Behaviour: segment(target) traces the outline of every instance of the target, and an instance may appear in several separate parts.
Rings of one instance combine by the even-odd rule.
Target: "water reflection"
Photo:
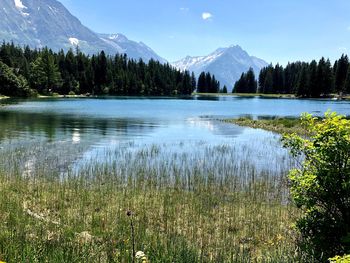
[[[79,143],[83,137],[90,137],[93,139],[100,136],[103,137],[113,134],[121,137],[128,138],[144,136],[152,132],[160,124],[157,124],[136,119],[100,118],[69,116],[61,114],[52,114],[30,113],[11,111],[0,111],[0,121],[1,125],[0,134],[0,140],[20,138],[43,137],[50,141],[61,140],[64,138],[71,138],[72,143]]]
[[[180,99],[168,98],[155,99],[147,98],[109,98],[15,100],[1,101],[7,105],[0,108],[0,155],[7,156],[0,161],[0,169],[10,171],[16,167],[22,167],[24,176],[29,176],[37,169],[43,170],[47,173],[65,174],[70,166],[80,167],[90,162],[103,162],[108,158],[112,164],[120,155],[126,154],[125,163],[129,161],[133,153],[148,151],[150,149],[160,149],[159,164],[170,161],[164,155],[174,160],[178,154],[185,155],[187,159],[197,156],[193,163],[206,158],[220,158],[228,163],[234,158],[235,163],[246,163],[262,170],[281,170],[280,165],[284,163],[283,171],[290,167],[288,153],[281,147],[278,135],[260,130],[249,129],[218,121],[221,119],[247,116],[252,118],[297,117],[303,112],[309,112],[321,115],[329,109],[346,115],[350,115],[350,102],[344,102],[320,100],[268,99],[225,96],[221,97],[195,96]],[[226,147],[232,148],[231,155],[227,155]],[[150,163],[158,161],[151,156]],[[219,156],[212,156],[215,151]]]

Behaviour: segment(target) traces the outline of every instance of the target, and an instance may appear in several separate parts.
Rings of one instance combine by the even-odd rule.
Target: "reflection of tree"
[[[45,137],[51,141],[60,138],[69,137],[73,136],[74,131],[79,130],[80,135],[86,134],[89,135],[97,135],[101,136],[116,135],[123,137],[130,136],[137,136],[149,133],[157,126],[153,123],[145,122],[138,119],[124,119],[102,118],[93,118],[85,116],[69,116],[61,114],[53,114],[31,113],[8,111],[0,111],[0,140],[9,139],[13,139],[18,137],[33,136],[41,136]]]

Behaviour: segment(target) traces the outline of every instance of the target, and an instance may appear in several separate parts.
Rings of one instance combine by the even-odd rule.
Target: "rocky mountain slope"
[[[203,71],[207,72],[211,72],[221,82],[221,86],[226,85],[230,91],[235,83],[240,77],[242,73],[247,71],[251,67],[253,68],[256,74],[258,74],[262,68],[268,65],[265,61],[256,57],[251,56],[239,46],[233,46],[235,45],[225,48],[220,48],[210,54],[206,56],[193,57],[189,56],[183,59],[176,62],[172,63],[172,65],[181,70],[189,70],[194,72],[197,76]]]
[[[28,45],[34,48],[39,48],[47,46],[56,51],[62,48],[65,50],[78,46],[85,53],[92,54],[102,50],[109,54],[122,53],[126,53],[129,57],[137,59],[141,58],[147,61],[151,58],[164,62],[166,61],[159,56],[151,49],[141,42],[139,43],[130,40],[121,34],[99,34],[94,32],[85,26],[74,16],[59,2],[55,0],[0,0],[0,40],[11,41],[17,44],[24,45]]]

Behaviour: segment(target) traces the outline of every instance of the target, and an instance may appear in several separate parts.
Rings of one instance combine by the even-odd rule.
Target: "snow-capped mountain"
[[[221,82],[221,86],[226,85],[229,90],[233,87],[234,83],[239,79],[242,73],[247,71],[251,67],[253,68],[256,74],[258,74],[262,68],[268,65],[265,61],[256,57],[251,56],[239,46],[232,46],[225,48],[220,48],[210,54],[206,56],[202,56],[194,57],[188,56],[183,59],[176,62],[172,63],[173,66],[181,70],[186,70],[193,71],[197,76],[203,71],[212,73]]]
[[[148,61],[152,58],[152,59],[157,60],[162,63],[166,63],[167,61],[161,57],[156,54],[152,49],[142,42],[137,42],[130,40],[124,35],[119,33],[120,34],[99,34],[100,39],[119,50],[120,50],[119,53],[124,53],[128,54],[129,57],[133,58],[137,58],[141,57],[143,60]]]
[[[129,40],[124,36],[120,34],[113,35],[99,34],[94,32],[86,27],[59,2],[56,0],[0,0],[0,41],[12,41],[16,44],[23,45],[28,45],[34,48],[39,48],[47,46],[56,51],[60,49],[68,50],[77,46],[85,53],[92,54],[102,50],[109,54],[122,53],[126,53],[129,57],[137,59],[141,58],[147,61],[151,58],[164,62],[166,61],[160,57],[151,49],[141,42],[139,43]]]

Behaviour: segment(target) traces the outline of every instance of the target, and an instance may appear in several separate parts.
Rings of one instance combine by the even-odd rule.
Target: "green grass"
[[[254,120],[247,117],[242,117],[237,119],[231,119],[225,120],[225,122],[232,123],[240,126],[244,126],[253,128],[262,129],[282,134],[286,134],[295,133],[301,135],[307,135],[307,132],[305,128],[301,123],[300,118],[284,118],[262,119]]]
[[[272,94],[254,93],[193,93],[193,95],[208,96],[230,96],[249,97],[254,97],[271,98],[296,98],[294,94]]]
[[[0,163],[0,261],[13,262],[131,262],[132,241],[130,231],[130,218],[125,214],[130,209],[134,214],[136,249],[144,251],[150,262],[294,262],[301,261],[294,244],[295,234],[292,226],[299,214],[297,209],[289,203],[286,175],[293,162],[288,162],[276,170],[259,170],[250,163],[251,152],[246,148],[238,148],[227,146],[208,147],[200,154],[193,156],[177,152],[169,153],[166,146],[147,146],[135,149],[131,147],[108,151],[102,154],[100,161],[92,158],[76,170],[72,167],[62,174],[54,167],[59,160],[52,157],[58,155],[65,159],[64,148],[54,148],[51,157],[46,144],[17,144],[0,150],[0,160],[7,160]],[[282,164],[276,156],[271,156],[271,162]],[[248,156],[239,161],[236,157],[239,149],[239,155]]]

